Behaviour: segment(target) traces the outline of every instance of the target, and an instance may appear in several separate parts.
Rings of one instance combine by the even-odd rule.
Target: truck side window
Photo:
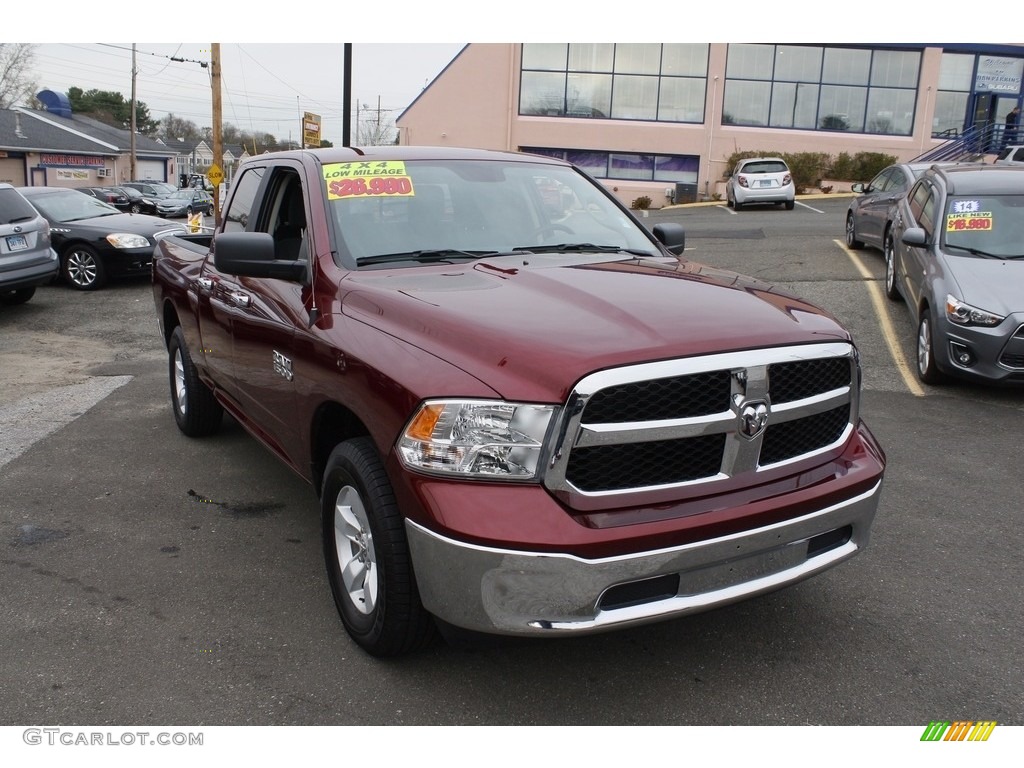
[[[265,170],[264,168],[255,168],[244,171],[234,183],[234,190],[231,200],[231,204],[226,213],[223,225],[223,232],[242,232],[247,230],[252,217],[253,207]]]
[[[286,171],[278,188],[278,197],[275,203],[275,210],[271,223],[271,233],[275,242],[276,257],[281,260],[294,260],[306,257],[306,217],[301,182],[297,174]]]

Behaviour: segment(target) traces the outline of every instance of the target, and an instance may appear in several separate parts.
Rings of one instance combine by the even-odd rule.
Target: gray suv
[[[905,300],[917,325],[917,374],[924,383],[937,384],[948,376],[991,383],[1024,384],[1024,174],[1024,166],[980,165],[933,166],[918,179],[907,195],[897,200],[892,233],[885,243],[886,291],[891,300]]]
[[[23,196],[12,185],[0,183],[0,304],[20,304],[29,300],[34,294],[37,286],[48,283],[56,276],[59,268],[59,258],[52,247],[49,224]]]

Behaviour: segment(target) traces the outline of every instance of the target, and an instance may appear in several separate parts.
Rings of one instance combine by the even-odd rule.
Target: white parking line
[[[878,283],[857,254],[847,248],[845,244],[837,239],[833,241],[845,252],[860,273],[865,279],[880,326],[883,337],[896,366],[909,391],[916,396],[921,397],[926,394],[918,382],[903,354],[897,335],[894,329],[887,302]]]
[[[117,389],[131,381],[131,376],[92,377],[84,383],[62,387],[46,392],[33,395],[0,407],[0,468],[17,458],[38,442],[76,419]]]
[[[796,205],[803,207],[815,212],[824,214],[825,212],[800,201],[801,200],[796,200]]]

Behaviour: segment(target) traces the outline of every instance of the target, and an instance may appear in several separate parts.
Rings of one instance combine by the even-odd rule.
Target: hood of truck
[[[577,380],[594,371],[623,365],[730,351],[850,339],[835,319],[817,307],[756,280],[684,260],[623,258],[604,255],[529,254],[480,260],[472,263],[350,273],[342,282],[342,312],[419,347],[473,375],[509,400],[563,403]],[[459,393],[423,393],[422,397]]]

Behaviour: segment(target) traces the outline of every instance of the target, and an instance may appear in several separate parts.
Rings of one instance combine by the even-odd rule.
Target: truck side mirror
[[[275,242],[271,234],[256,232],[231,232],[215,234],[211,248],[215,267],[223,273],[242,276],[284,279],[299,282],[305,282],[307,277],[307,266],[305,260],[276,260]]]
[[[668,251],[674,255],[679,256],[684,252],[685,246],[685,230],[682,225],[675,223],[659,223],[654,226],[652,231],[656,239],[665,246]]]

